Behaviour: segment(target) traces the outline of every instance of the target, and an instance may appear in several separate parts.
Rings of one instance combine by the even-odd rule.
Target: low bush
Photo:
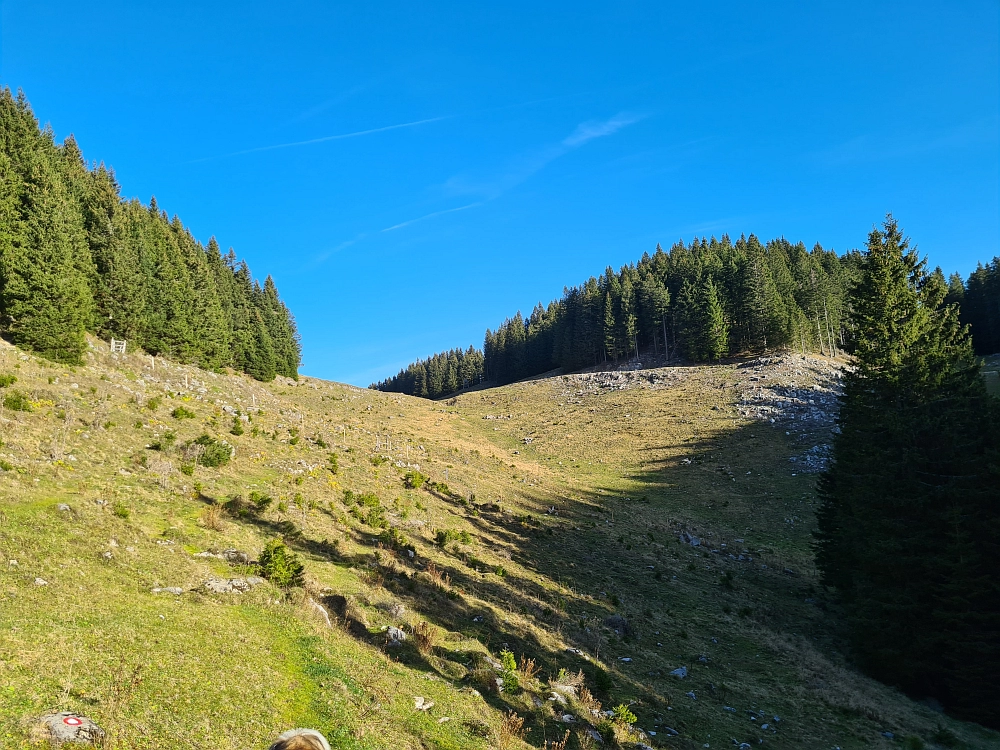
[[[503,692],[510,693],[516,692],[519,688],[518,667],[516,659],[512,651],[505,649],[500,652],[501,667],[499,671],[499,677],[501,681],[500,686]]]
[[[11,385],[17,381],[17,377],[11,374],[0,374],[0,388],[4,388]]]
[[[28,395],[18,390],[14,390],[7,394],[3,398],[3,404],[5,408],[13,411],[30,412],[34,410]]]
[[[411,470],[404,475],[404,483],[407,488],[414,489],[418,489],[422,487],[427,480],[427,477],[420,472]]]
[[[282,588],[300,587],[304,585],[304,566],[296,555],[285,544],[278,540],[271,540],[265,547],[259,556],[258,567],[260,574],[274,584]]]
[[[462,530],[449,529],[443,530],[439,529],[436,533],[435,538],[435,543],[442,548],[446,547],[449,543],[457,541],[467,545],[472,543],[472,538],[468,531]]]
[[[178,406],[171,412],[171,416],[175,419],[192,419],[196,416],[193,411],[183,406]]]
[[[401,549],[409,547],[410,543],[405,534],[395,527],[390,526],[384,530],[380,536],[380,541],[387,547],[394,549]]]
[[[628,706],[622,703],[615,706],[612,710],[612,719],[614,723],[622,727],[631,726],[637,719],[636,715],[632,712]]]
[[[195,444],[203,447],[197,460],[199,464],[208,467],[218,467],[228,464],[232,454],[232,450],[230,446],[204,433],[192,442]]]

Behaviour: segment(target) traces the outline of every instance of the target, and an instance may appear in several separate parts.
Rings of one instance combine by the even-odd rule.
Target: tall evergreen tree
[[[817,560],[824,582],[836,589],[844,605],[858,662],[874,676],[919,696],[933,695],[963,716],[996,725],[1000,704],[993,684],[1000,665],[1000,584],[993,561],[1000,550],[1000,441],[996,428],[997,402],[986,395],[966,331],[960,326],[955,307],[942,305],[948,289],[941,275],[928,273],[890,215],[881,230],[872,230],[861,266],[861,280],[851,293],[856,368],[847,373],[832,464],[821,480]]]

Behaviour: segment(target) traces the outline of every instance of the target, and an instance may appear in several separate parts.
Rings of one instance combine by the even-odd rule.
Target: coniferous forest
[[[733,242],[727,236],[676,243],[666,252],[660,248],[616,272],[611,268],[580,286],[565,289],[562,298],[544,307],[538,303],[527,319],[519,312],[486,334],[482,355],[474,358],[474,350],[444,352],[412,364],[393,377],[370,386],[380,390],[437,398],[483,380],[500,385],[562,367],[567,370],[637,358],[639,352],[703,362],[730,356],[782,349],[831,355],[854,348],[849,293],[858,280],[863,257],[856,250],[840,256],[817,245],[811,249],[780,239],[762,243],[753,234]],[[948,290],[947,303],[960,305],[962,323],[970,326],[978,354],[1000,352],[1000,261],[999,257],[986,267],[980,266],[965,283],[957,274],[948,283],[939,269],[930,274]]]
[[[79,364],[86,346],[85,333],[128,340],[128,346],[213,370],[228,366],[266,382],[279,374],[296,379],[301,353],[295,322],[269,276],[261,286],[231,250],[224,255],[213,237],[205,247],[196,240],[175,215],[172,219],[152,199],[148,206],[122,197],[113,172],[102,164],[88,167],[72,135],[58,146],[50,128],[41,128],[23,94],[4,89],[0,94],[0,332],[16,344],[59,362]]]

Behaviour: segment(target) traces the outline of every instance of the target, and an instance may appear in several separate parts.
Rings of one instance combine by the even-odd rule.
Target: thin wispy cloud
[[[594,139],[611,135],[619,130],[640,120],[640,116],[625,113],[621,113],[606,121],[587,121],[577,126],[573,133],[563,140],[563,145],[569,148],[576,148]]]
[[[641,120],[643,116],[622,112],[605,121],[592,120],[581,123],[558,144],[550,145],[518,157],[503,171],[486,180],[472,181],[463,176],[454,176],[445,183],[445,188],[456,194],[485,194],[484,202],[496,199],[514,187],[522,183],[546,167],[552,162],[595,139],[613,135],[624,128]]]
[[[311,145],[328,142],[353,138],[422,125],[449,119],[451,116],[441,116],[410,122],[397,124],[348,133],[338,134],[305,140],[275,144],[237,151],[215,156],[192,160],[187,163],[197,163],[217,159],[275,150]]]
[[[534,152],[523,154],[512,162],[505,171],[479,183],[471,183],[456,176],[446,182],[445,187],[453,194],[477,193],[485,196],[480,200],[453,208],[436,211],[383,228],[377,234],[389,233],[432,218],[476,208],[496,199],[517,185],[525,181],[555,160],[595,139],[611,136],[624,128],[641,120],[642,116],[623,112],[603,121],[590,120],[581,123],[559,143],[543,147]],[[368,231],[360,234],[315,257],[313,263],[318,266],[334,254],[377,233]],[[332,138],[326,138],[289,145],[302,145]],[[435,120],[424,120],[413,125]],[[381,129],[359,133],[377,132]]]
[[[382,232],[390,232],[413,224],[418,222],[438,216],[466,210],[482,205],[483,201],[473,203],[454,208],[434,212],[409,220],[400,223],[380,230]]]

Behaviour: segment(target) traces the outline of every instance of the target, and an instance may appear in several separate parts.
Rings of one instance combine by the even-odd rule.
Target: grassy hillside
[[[855,673],[843,659],[835,609],[818,588],[810,554],[815,478],[834,417],[837,363],[796,357],[716,366],[551,377],[433,402],[305,378],[262,384],[241,376],[217,375],[137,355],[115,356],[93,339],[83,367],[55,366],[2,344],[0,372],[18,378],[0,391],[6,402],[0,420],[0,747],[30,747],[28,718],[59,707],[87,713],[107,730],[112,748],[256,748],[290,726],[315,726],[342,748],[524,748],[508,710],[524,720],[524,742],[538,748],[571,732],[567,748],[596,747],[591,725],[613,741],[679,748],[728,747],[744,742],[772,747],[898,747],[900,739],[974,748],[1000,746],[998,734],[957,722]],[[245,576],[251,569],[200,553],[237,549],[254,559],[273,538],[282,538],[306,563],[306,587],[286,593],[266,582],[245,593],[210,593],[203,582]],[[199,466],[192,441],[205,434],[236,448],[228,465]],[[646,736],[613,725],[600,711],[627,704]],[[520,665],[504,679],[501,652],[507,648]],[[388,645],[389,625],[408,633],[402,646]]]

